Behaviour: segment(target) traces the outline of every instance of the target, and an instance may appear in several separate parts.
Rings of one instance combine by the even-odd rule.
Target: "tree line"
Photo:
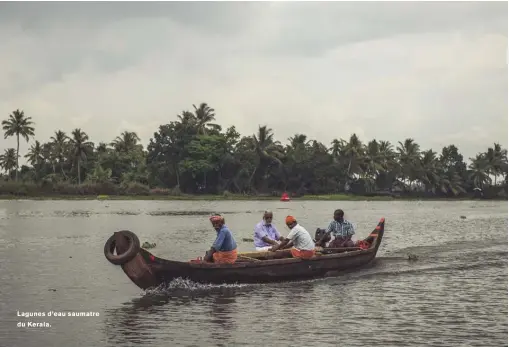
[[[241,137],[234,125],[226,129],[215,123],[216,111],[204,102],[197,106],[193,105],[192,111],[183,111],[176,120],[159,126],[145,149],[135,132],[125,131],[110,142],[93,143],[81,128],[68,133],[57,129],[47,142],[35,141],[35,125],[31,118],[19,109],[12,112],[2,123],[5,138],[16,137],[16,148],[8,148],[0,156],[0,166],[3,172],[0,194],[17,194],[32,195],[53,193],[64,194],[225,194],[229,193],[252,194],[281,194],[284,190],[294,195],[344,193],[370,195],[384,192],[425,196],[441,196],[448,197],[469,195],[479,191],[488,192],[492,195],[507,196],[507,150],[497,143],[476,155],[468,166],[456,146],[451,144],[441,149],[438,153],[431,149],[423,149],[410,137],[394,145],[387,141],[374,139],[365,143],[354,133],[348,140],[336,139],[329,145],[310,139],[304,134],[295,134],[285,143],[276,140],[273,130],[266,125],[260,126],[255,134]],[[19,141],[32,142],[25,159],[30,164],[19,167]]]

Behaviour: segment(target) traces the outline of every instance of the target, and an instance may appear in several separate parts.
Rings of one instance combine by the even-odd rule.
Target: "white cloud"
[[[256,132],[258,125],[267,124],[275,131],[276,138],[282,141],[296,133],[304,133],[327,144],[335,137],[348,138],[354,131],[364,142],[375,138],[397,142],[412,137],[425,149],[431,147],[439,153],[442,146],[455,143],[467,159],[497,141],[507,147],[507,3],[321,3],[207,3],[205,9],[199,4],[166,3],[138,4],[119,10],[120,4],[96,3],[80,4],[76,13],[71,3],[46,4],[8,3],[0,4],[0,39],[2,43],[0,78],[0,111],[5,117],[19,107],[36,122],[36,138],[45,142],[58,128],[68,132],[80,126],[94,142],[110,142],[123,130],[136,130],[146,145],[160,124],[175,120],[177,114],[203,101],[216,109],[218,123],[226,127],[234,124],[244,136]],[[0,150],[15,144],[11,139],[2,142]],[[29,146],[23,143],[20,150],[25,151]]]

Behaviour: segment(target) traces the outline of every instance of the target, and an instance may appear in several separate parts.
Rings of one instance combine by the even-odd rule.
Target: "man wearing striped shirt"
[[[355,247],[355,240],[351,240],[355,233],[353,225],[349,221],[344,219],[344,211],[340,209],[334,210],[334,220],[330,222],[325,234],[322,237],[316,244],[318,246],[324,247],[327,236],[332,234],[334,238],[327,246],[328,248],[351,247]]]

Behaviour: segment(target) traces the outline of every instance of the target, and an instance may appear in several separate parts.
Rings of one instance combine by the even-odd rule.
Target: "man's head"
[[[296,221],[295,217],[291,216],[287,216],[285,220],[285,224],[291,229],[297,225],[297,221]]]
[[[342,222],[344,218],[344,211],[340,209],[338,209],[334,211],[334,220],[339,221],[337,222]]]
[[[218,214],[211,216],[210,219],[212,225],[217,232],[225,223],[225,218]]]
[[[267,225],[271,224],[273,219],[273,215],[272,211],[268,210],[266,210],[263,215],[263,219],[266,225]]]

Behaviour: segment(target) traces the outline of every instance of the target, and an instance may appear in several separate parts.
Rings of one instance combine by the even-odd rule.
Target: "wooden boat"
[[[293,258],[289,250],[284,250],[273,252],[259,252],[239,253],[237,262],[233,264],[215,264],[195,260],[187,261],[175,261],[158,258],[140,246],[138,237],[133,233],[126,230],[115,232],[107,241],[104,247],[104,253],[106,257],[112,264],[120,265],[128,277],[140,288],[146,289],[167,283],[177,278],[186,278],[199,283],[260,283],[289,281],[325,277],[336,275],[342,271],[356,269],[371,262],[375,257],[383,237],[385,224],[385,219],[381,218],[376,227],[363,243],[367,248],[363,249],[356,247],[347,248],[323,249],[310,259]]]

